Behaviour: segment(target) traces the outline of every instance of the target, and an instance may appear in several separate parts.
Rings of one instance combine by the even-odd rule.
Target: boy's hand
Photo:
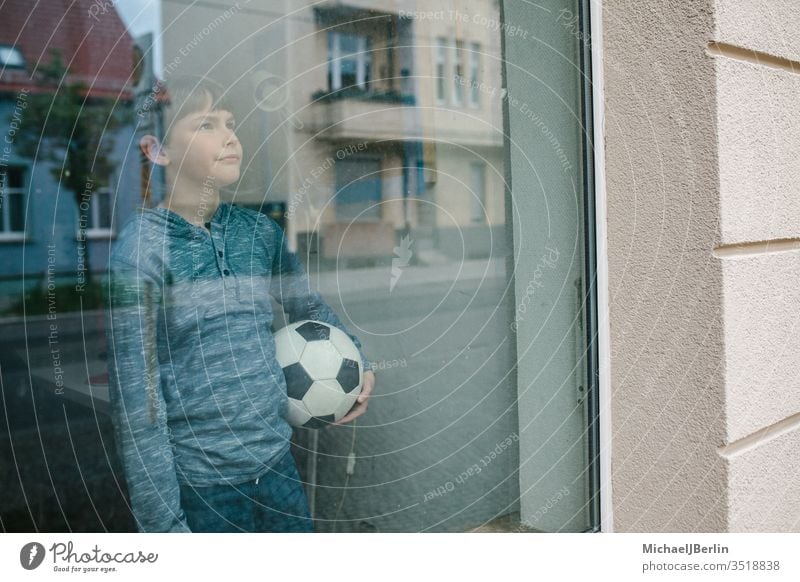
[[[370,370],[364,373],[364,384],[361,392],[357,398],[356,403],[348,413],[338,421],[330,424],[325,427],[326,430],[332,426],[347,423],[364,414],[367,410],[369,397],[374,387],[375,381],[375,377],[374,372]]]

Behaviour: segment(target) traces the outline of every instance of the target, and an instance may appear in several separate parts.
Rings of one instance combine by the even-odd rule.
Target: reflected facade
[[[160,2],[160,26],[147,33],[127,31],[124,10],[82,15],[83,20],[118,23],[116,35],[130,44],[118,58],[121,81],[96,98],[113,96],[122,118],[108,155],[113,178],[98,180],[81,215],[80,192],[70,193],[50,169],[53,163],[17,153],[6,174],[0,242],[5,267],[3,376],[8,435],[6,466],[27,446],[30,465],[8,483],[15,493],[3,499],[3,524],[21,531],[43,530],[134,531],[110,425],[101,297],[75,291],[80,270],[74,225],[84,222],[91,289],[101,289],[114,233],[137,206],[155,206],[165,195],[164,177],[138,154],[138,137],[164,131],[160,104],[174,74],[205,74],[229,89],[244,151],[241,179],[224,192],[226,201],[263,212],[280,225],[319,293],[361,341],[377,375],[368,413],[349,424],[323,431],[295,429],[291,442],[318,532],[586,531],[597,527],[592,439],[594,419],[587,321],[591,268],[587,268],[585,114],[580,41],[551,10],[487,0],[429,5],[407,1],[296,2],[259,0],[243,3],[169,1]],[[8,96],[2,110],[9,119],[39,42],[13,44],[4,23],[2,44],[22,47],[21,57],[8,51],[1,80]],[[56,485],[56,476],[29,498],[30,482],[59,459],[70,479]],[[63,448],[66,434],[85,434],[89,465]],[[84,494],[83,512],[61,507],[60,499],[74,489]],[[97,80],[114,76],[90,62],[84,74]],[[33,440],[48,417],[44,448]],[[579,13],[579,6],[564,1],[562,9]],[[273,333],[287,323],[278,316]]]

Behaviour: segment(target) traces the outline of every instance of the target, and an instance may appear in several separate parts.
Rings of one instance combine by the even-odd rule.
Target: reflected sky
[[[160,14],[161,0],[118,0],[115,5],[129,32],[134,38],[149,31],[155,33],[155,64],[156,74],[162,78],[162,45],[157,37],[160,30]]]

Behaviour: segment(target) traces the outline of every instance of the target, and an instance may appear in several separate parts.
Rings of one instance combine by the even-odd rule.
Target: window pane
[[[327,36],[328,62],[328,90],[331,91],[337,90],[341,87],[339,70],[338,47],[338,34],[333,32],[328,32]]]
[[[9,207],[8,211],[10,231],[15,232],[24,232],[25,228],[24,223],[24,215],[25,211],[24,204],[24,194],[20,193],[9,193],[7,198]]]
[[[25,169],[21,167],[16,166],[12,166],[7,169],[7,187],[11,189],[16,189],[24,187],[24,183]]]
[[[446,97],[446,50],[446,39],[442,38],[438,38],[436,48],[436,68],[435,72],[436,80],[436,97],[438,101],[443,101]]]
[[[12,68],[24,68],[25,64],[22,54],[19,49],[6,46],[0,46],[0,66]]]
[[[380,176],[380,160],[343,160],[336,163],[336,178],[337,190],[335,202],[337,218],[343,220],[375,220],[380,218],[381,187],[382,183]]]
[[[471,45],[470,60],[469,85],[470,103],[473,106],[478,106],[480,101],[480,84],[479,73],[480,51],[480,45],[477,43],[472,43]]]
[[[352,86],[357,84],[357,61],[352,58],[343,58],[340,60],[341,74],[341,87],[347,87]]]
[[[463,41],[457,39],[453,46],[453,101],[455,105],[461,105],[463,98],[463,84],[464,80],[463,69]]]
[[[586,284],[583,171],[579,37],[558,22],[559,6],[477,0],[453,11],[381,0],[293,3],[264,0],[257,2],[109,2],[98,24],[80,3],[47,3],[21,32],[34,55],[61,48],[77,79],[96,79],[88,100],[78,86],[64,111],[81,110],[81,151],[71,161],[95,161],[90,225],[76,225],[72,175],[84,171],[76,165],[61,169],[44,155],[8,169],[0,251],[0,370],[8,414],[0,415],[0,427],[24,470],[1,482],[3,528],[20,531],[136,531],[135,509],[149,523],[169,521],[170,509],[141,502],[159,498],[196,516],[170,483],[181,474],[196,486],[261,473],[289,449],[288,465],[298,468],[295,493],[306,500],[318,532],[464,532],[479,529],[581,531],[593,525],[588,441],[585,354],[581,290]],[[221,86],[222,104],[236,114],[242,161],[216,159],[222,142],[185,136],[186,154],[166,171],[140,156],[139,139],[150,134],[160,137],[187,93],[172,89],[181,75],[205,75]],[[352,378],[359,362],[377,373],[366,415],[326,431],[303,426],[302,412],[322,423],[342,417],[353,403]],[[111,395],[124,393],[114,378],[127,373],[132,420],[140,419],[158,445],[146,456],[130,443]],[[224,203],[207,222],[202,189],[184,198],[174,185],[206,180],[213,173]],[[290,363],[271,351],[288,324],[316,321],[289,340],[304,346],[303,357]],[[130,27],[133,3],[156,9],[150,31]],[[106,305],[109,257],[119,266],[112,288],[120,292],[121,307]],[[85,228],[110,229],[113,205],[117,236],[83,236]],[[26,121],[35,103],[33,87],[16,136],[34,127]],[[129,343],[106,334],[121,316]],[[50,38],[29,32],[53,29],[53,6],[62,36]],[[114,195],[98,186],[100,173],[114,175]],[[102,123],[124,101],[118,128]],[[263,210],[281,227],[279,231],[244,207]],[[82,38],[100,60],[79,58]],[[206,100],[187,98],[185,111],[205,108]],[[175,194],[173,212],[154,207]],[[150,478],[169,481],[145,495]],[[253,88],[275,87],[268,100]],[[148,232],[121,227],[138,220]],[[25,244],[8,234],[26,231]]]
[[[96,195],[96,202],[98,206],[98,217],[99,221],[96,227],[102,229],[111,229],[111,194],[107,192],[98,192]]]
[[[485,200],[486,196],[485,187],[485,165],[482,163],[472,163],[470,165],[472,185],[471,196],[471,208],[472,206],[471,221],[474,223],[480,223],[485,221],[486,215]]]
[[[350,34],[340,34],[340,51],[342,56],[346,56],[350,54],[360,51],[359,42],[360,37]]]
[[[369,54],[368,41],[364,36],[334,32],[328,34],[329,66],[329,87],[333,90],[355,86],[368,89],[371,79],[371,54]]]
[[[357,425],[354,450],[352,426],[338,427],[316,441],[305,429],[295,432],[297,461],[321,531],[466,531],[501,518],[513,528],[584,530],[588,490],[585,486],[583,406],[577,399],[581,377],[578,287],[583,267],[581,167],[579,104],[572,93],[553,103],[549,95],[579,87],[579,67],[568,63],[579,42],[545,9],[519,2],[528,37],[503,24],[498,2],[472,2],[468,19],[460,9],[429,18],[421,16],[423,8],[373,0],[356,3],[315,3],[290,14],[276,2],[270,11],[247,13],[254,30],[264,29],[259,46],[271,43],[272,51],[256,52],[247,41],[237,50],[208,38],[193,51],[192,71],[205,71],[214,53],[227,55],[219,74],[232,84],[253,66],[290,80],[291,95],[284,110],[259,117],[243,147],[259,156],[236,186],[236,200],[259,203],[268,184],[267,200],[285,203],[287,239],[312,274],[312,283],[364,347],[364,355],[376,365],[379,394]],[[516,101],[504,97],[504,43],[526,59],[507,71]],[[329,82],[345,87],[369,83],[373,91],[347,91],[329,99],[310,99]],[[546,86],[520,81],[533,66],[561,76]],[[557,422],[549,442],[533,410],[537,406]],[[570,490],[546,516],[535,512],[560,493],[556,482]],[[179,54],[183,44],[173,35],[165,40],[165,60]],[[164,2],[164,22],[170,22],[184,10]],[[186,34],[202,23],[203,11],[183,21]],[[547,491],[536,488],[534,473],[547,479]],[[531,41],[546,34],[559,38],[548,44]],[[553,155],[567,156],[570,165],[553,164]],[[539,377],[530,375],[532,359],[539,362]],[[545,317],[551,307],[557,309],[557,324]],[[242,109],[252,109],[243,84]],[[516,226],[506,221],[524,208]],[[328,31],[339,33],[328,49]],[[357,458],[346,468],[351,449]]]

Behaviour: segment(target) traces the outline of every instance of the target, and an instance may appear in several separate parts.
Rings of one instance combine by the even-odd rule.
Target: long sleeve
[[[166,406],[161,388],[158,363],[156,330],[158,306],[160,299],[159,287],[155,280],[136,267],[113,260],[109,280],[106,324],[109,364],[109,396],[118,452],[123,463],[134,517],[141,532],[190,532],[189,526],[180,505],[180,492],[167,421]]]
[[[361,355],[364,371],[368,371],[373,369],[372,365],[364,353],[363,347],[359,339],[346,328],[335,313],[325,302],[321,295],[312,289],[311,283],[305,272],[303,265],[295,254],[289,252],[286,238],[284,232],[276,222],[270,219],[269,221],[275,232],[274,239],[277,249],[273,266],[271,288],[270,293],[282,306],[284,310],[288,315],[290,323],[305,319],[324,322],[339,328],[351,338]]]

